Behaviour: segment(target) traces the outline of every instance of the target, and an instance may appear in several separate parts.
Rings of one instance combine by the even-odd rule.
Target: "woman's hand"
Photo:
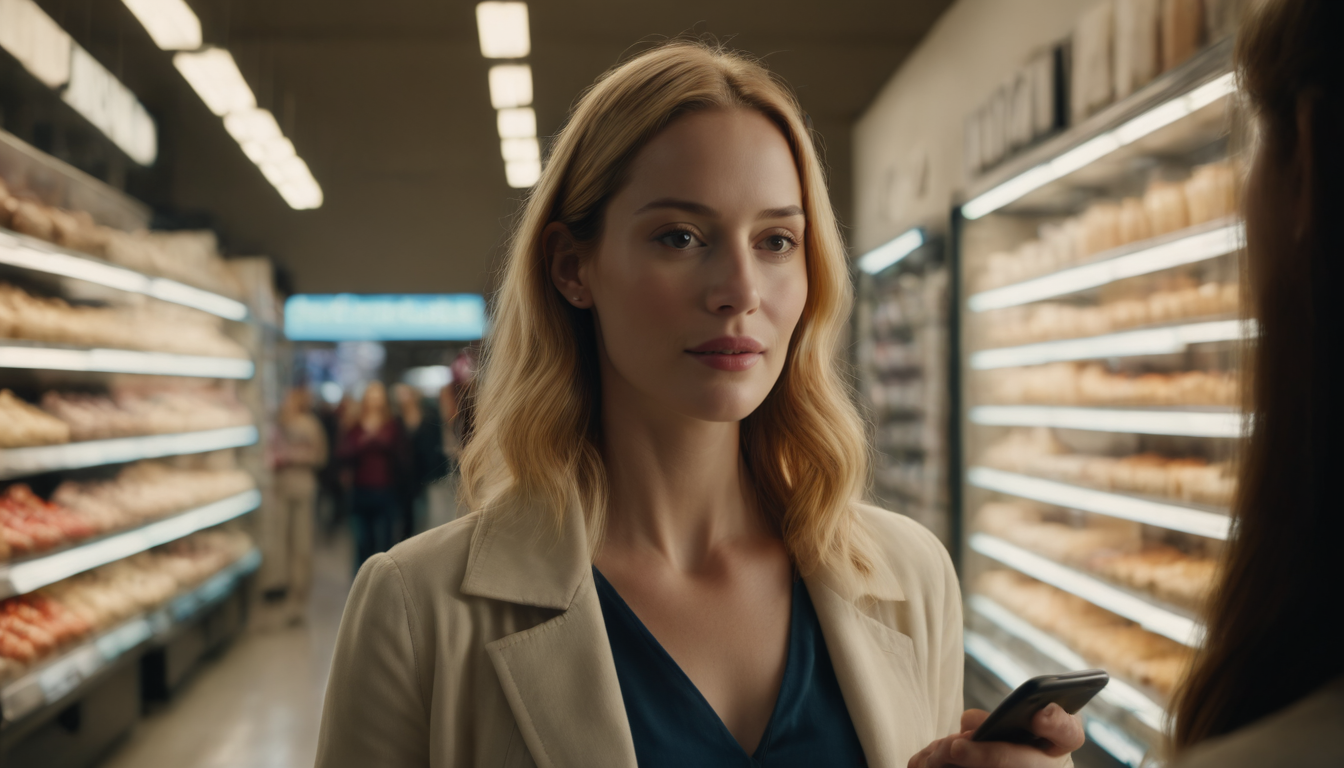
[[[1036,714],[1031,723],[1031,731],[1043,741],[1041,746],[1031,746],[1001,742],[974,742],[969,739],[974,731],[988,716],[988,712],[976,709],[966,710],[961,717],[961,732],[935,741],[910,759],[907,768],[1056,768],[1070,764],[1068,755],[1083,745],[1085,738],[1080,720],[1052,703]]]

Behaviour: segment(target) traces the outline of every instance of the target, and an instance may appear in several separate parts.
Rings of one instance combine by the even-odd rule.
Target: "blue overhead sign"
[[[382,295],[340,294],[330,295],[300,294],[288,298],[285,307],[285,334],[290,339],[300,341],[397,341],[406,340],[468,341],[480,339],[485,331],[485,300],[480,294],[390,294]]]

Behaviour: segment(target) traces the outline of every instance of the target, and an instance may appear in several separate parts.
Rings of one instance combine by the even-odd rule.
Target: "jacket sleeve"
[[[419,680],[424,660],[419,658],[415,640],[418,618],[409,602],[399,568],[391,555],[377,554],[361,568],[350,593],[339,630],[321,721],[316,768],[421,768],[428,765],[428,707]]]
[[[937,703],[934,715],[937,732],[942,736],[960,732],[960,719],[963,712],[964,658],[962,597],[959,581],[947,550],[930,535],[941,569],[941,609],[936,622],[931,622],[931,630],[938,634],[929,647],[938,649],[931,663],[930,677],[937,690],[932,697]]]

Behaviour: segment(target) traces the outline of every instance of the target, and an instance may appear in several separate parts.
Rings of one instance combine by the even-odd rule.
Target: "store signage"
[[[288,299],[285,306],[285,335],[292,340],[319,341],[381,341],[414,340],[465,341],[480,339],[485,332],[485,299],[480,294],[403,294],[369,295],[354,294],[314,295],[299,294]]]

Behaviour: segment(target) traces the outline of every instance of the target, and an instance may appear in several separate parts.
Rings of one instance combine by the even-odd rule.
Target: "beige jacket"
[[[416,537],[370,560],[360,571],[349,598],[337,642],[321,726],[317,762],[319,768],[518,766],[597,768],[636,765],[634,749],[591,570],[581,513],[573,512],[560,532],[515,522],[527,515],[470,515]],[[820,572],[806,581],[846,704],[870,765],[904,768],[909,758],[934,739],[957,731],[962,707],[962,616],[958,583],[945,549],[928,531],[907,518],[865,505],[855,511],[886,559],[862,588],[846,589],[834,573]]]

